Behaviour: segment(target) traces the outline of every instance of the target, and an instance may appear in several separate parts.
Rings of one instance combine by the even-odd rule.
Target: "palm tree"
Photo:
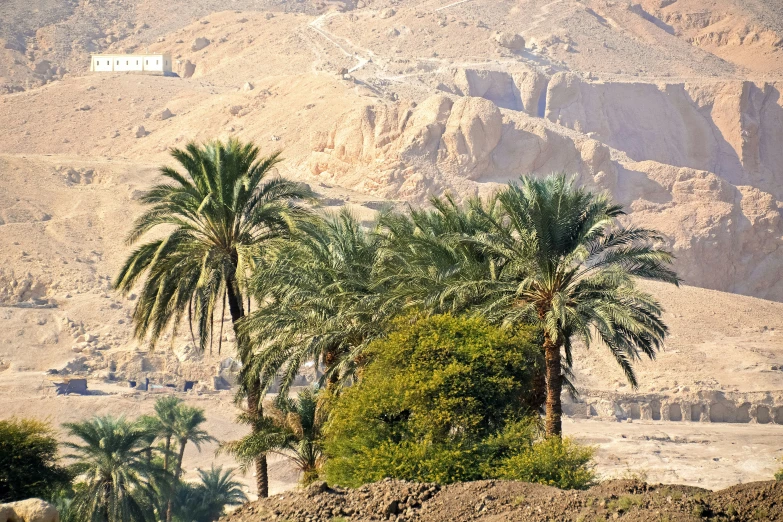
[[[197,491],[206,512],[204,520],[213,521],[218,520],[223,513],[226,506],[238,505],[247,501],[247,497],[244,492],[240,483],[234,479],[235,470],[231,468],[223,470],[222,466],[215,467],[214,463],[209,471],[199,470],[200,482],[197,486]]]
[[[489,233],[478,234],[472,241],[489,256],[496,257],[508,266],[503,272],[498,297],[487,302],[482,311],[489,317],[512,323],[525,322],[539,326],[543,333],[542,349],[545,357],[547,394],[546,409],[546,431],[548,436],[561,435],[561,394],[564,371],[571,367],[573,338],[578,337],[588,348],[596,339],[609,348],[632,386],[638,386],[632,366],[643,354],[652,359],[663,342],[668,329],[661,319],[662,309],[656,299],[635,287],[635,278],[641,278],[679,284],[679,279],[670,266],[674,256],[654,245],[662,239],[657,232],[642,228],[620,226],[617,220],[624,212],[605,194],[598,195],[577,187],[562,174],[539,180],[523,176],[520,184],[512,183],[496,196],[504,216]]]
[[[80,439],[80,443],[72,442],[63,443],[75,453],[67,456],[78,460],[75,468],[83,477],[85,486],[77,489],[71,508],[79,520],[87,522],[145,522],[155,518],[145,507],[153,493],[151,483],[163,470],[157,471],[146,463],[146,433],[144,429],[121,418],[99,417],[83,422],[64,424],[70,435]]]
[[[176,508],[173,519],[178,522],[210,522],[218,520],[223,514],[226,506],[241,504],[248,501],[241,484],[234,479],[234,469],[223,470],[222,466],[213,467],[206,471],[199,469],[200,481],[196,483],[184,483],[180,484],[176,493]]]
[[[412,209],[407,213],[390,213],[380,217],[380,228],[384,239],[377,270],[380,284],[388,288],[386,295],[389,300],[398,302],[390,308],[415,310],[423,314],[474,314],[485,316],[484,311],[489,304],[504,300],[514,295],[520,267],[505,258],[486,251],[475,241],[476,237],[486,234],[503,225],[501,210],[494,195],[486,199],[470,198],[461,204],[449,195],[430,199],[432,209]],[[538,409],[543,407],[546,397],[545,369],[542,356],[535,369],[535,389],[529,403]],[[528,326],[507,321],[505,316],[496,313],[484,319],[493,319],[498,326],[506,326],[515,329]]]
[[[164,470],[169,471],[169,463],[171,452],[171,443],[174,436],[174,427],[177,416],[177,411],[183,401],[173,395],[162,397],[157,399],[154,406],[155,416],[145,415],[139,418],[138,422],[148,433],[152,440],[149,441],[150,447],[156,438],[161,438],[164,440],[163,463]],[[151,453],[151,446],[148,453],[148,461]]]
[[[193,443],[200,452],[201,443],[203,443],[217,440],[200,427],[206,420],[203,409],[183,405],[179,405],[175,411],[175,417],[173,425],[173,436],[177,443],[178,447],[178,453],[175,465],[174,478],[175,484],[180,480],[182,472],[182,467],[185,449],[188,442]],[[172,506],[173,502],[169,499],[166,520],[170,522],[172,515]]]
[[[380,216],[379,223],[383,239],[377,271],[380,284],[389,288],[387,298],[398,302],[393,309],[414,309],[424,313],[462,313],[485,301],[492,292],[488,291],[503,267],[495,258],[487,255],[472,243],[464,240],[490,230],[496,222],[498,209],[494,197],[487,200],[472,198],[460,205],[449,195],[441,198],[431,198],[432,209],[412,209],[407,213],[387,213]]]
[[[239,461],[242,468],[246,467],[258,453],[278,453],[290,460],[302,474],[302,484],[308,484],[317,479],[319,471],[324,459],[322,447],[322,429],[326,419],[318,400],[318,394],[309,388],[299,392],[296,400],[285,396],[278,396],[278,407],[267,408],[266,422],[263,430],[257,430],[239,440],[225,443],[219,449],[232,455]]]
[[[373,272],[379,244],[377,236],[367,232],[347,210],[323,219],[315,219],[301,225],[290,241],[279,243],[266,259],[258,263],[259,268],[249,284],[260,306],[242,322],[240,330],[255,348],[242,375],[243,379],[257,379],[260,375],[263,389],[267,388],[275,377],[284,372],[279,393],[284,396],[303,363],[310,360],[325,367],[324,379],[332,384],[352,377],[358,360],[367,344],[382,333],[382,328],[391,313],[379,305],[383,291],[374,283]]]
[[[217,305],[226,297],[233,326],[246,314],[243,297],[244,279],[263,247],[272,239],[288,235],[297,219],[309,213],[300,203],[312,196],[309,187],[280,178],[268,179],[279,159],[278,152],[262,159],[257,147],[233,139],[225,143],[215,141],[201,147],[192,142],[183,149],[172,149],[171,153],[186,174],[166,166],[160,171],[169,182],[152,187],[140,200],[150,208],[136,220],[127,241],[132,245],[151,230],[163,227],[163,237],[144,243],[129,256],[114,282],[115,288],[125,294],[130,293],[141,279],[146,276],[133,315],[136,338],[149,339],[153,346],[167,328],[172,327],[174,334],[186,315],[193,336],[193,322],[198,326],[199,347],[204,350],[211,337],[213,321]],[[259,415],[261,395],[257,383],[250,383],[245,390],[250,414]],[[268,481],[265,460],[261,456],[256,463],[258,493],[262,497],[268,495]],[[238,333],[237,340],[240,357],[250,349],[243,346],[242,338]]]
[[[203,409],[182,405],[177,410],[173,430],[175,439],[178,446],[178,453],[175,465],[174,478],[179,480],[181,476],[185,447],[189,441],[200,451],[201,444],[208,442],[216,442],[217,440],[200,427],[206,420]]]

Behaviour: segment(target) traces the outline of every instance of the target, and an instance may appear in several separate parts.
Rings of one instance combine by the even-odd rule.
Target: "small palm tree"
[[[289,459],[302,474],[302,484],[308,484],[317,479],[324,457],[322,446],[322,429],[325,421],[325,417],[319,404],[317,393],[309,389],[300,391],[296,399],[279,396],[278,407],[268,408],[263,429],[255,431],[240,440],[224,443],[219,449],[232,455],[239,461],[242,468],[246,468],[253,460],[258,453],[278,453]],[[247,418],[239,420],[247,422]]]
[[[375,236],[367,232],[349,212],[344,211],[324,219],[315,219],[301,225],[290,241],[280,242],[259,267],[249,285],[261,306],[243,321],[240,331],[250,339],[255,348],[242,375],[242,379],[260,379],[265,389],[276,376],[284,372],[279,395],[285,395],[302,364],[309,360],[325,366],[324,380],[334,383],[351,378],[361,354],[368,343],[382,333],[382,328],[390,315],[388,310],[378,306],[382,292],[373,279],[373,272],[379,244]]]
[[[154,406],[155,416],[146,415],[139,418],[138,422],[148,433],[153,438],[149,442],[150,446],[148,456],[149,457],[151,453],[151,446],[155,438],[160,438],[164,440],[163,463],[164,470],[169,471],[171,450],[171,445],[174,434],[175,423],[177,416],[177,411],[183,401],[173,395],[162,397],[157,399]]]
[[[208,442],[217,442],[217,439],[209,435],[201,426],[206,420],[203,409],[184,405],[180,405],[176,412],[176,416],[173,428],[174,437],[178,446],[178,453],[175,465],[175,469],[174,473],[175,479],[179,480],[181,476],[184,454],[187,443],[190,442],[200,451],[201,444]]]
[[[300,203],[312,195],[307,186],[280,178],[269,179],[280,158],[278,153],[262,158],[257,147],[231,139],[226,143],[215,141],[201,147],[192,142],[183,149],[172,149],[171,153],[185,173],[166,166],[160,171],[168,182],[154,187],[142,196],[141,201],[150,208],[137,219],[128,238],[128,243],[133,244],[150,231],[163,227],[163,236],[143,244],[129,256],[115,280],[114,287],[126,295],[145,277],[133,315],[136,336],[140,339],[148,338],[153,345],[170,326],[176,332],[186,315],[193,336],[193,323],[198,327],[199,346],[204,350],[211,338],[214,315],[219,303],[225,298],[228,303],[231,320],[234,325],[246,314],[243,297],[243,282],[255,259],[270,240],[288,235],[296,220],[309,213]],[[251,381],[245,391],[249,410],[258,416],[261,396],[257,383]],[[265,462],[261,456],[257,463],[257,484],[260,496],[268,496],[268,483]],[[245,353],[241,336],[237,335],[239,356]]]
[[[200,482],[197,486],[197,492],[206,511],[204,520],[213,521],[217,520],[224,512],[225,507],[241,504],[247,501],[247,497],[243,490],[242,486],[238,481],[234,480],[235,470],[231,468],[223,470],[222,466],[216,467],[212,465],[211,469],[206,471],[199,469]]]
[[[71,509],[79,520],[86,522],[144,522],[154,519],[154,515],[146,508],[153,493],[151,483],[163,472],[147,465],[145,431],[136,424],[127,422],[124,418],[98,417],[87,421],[63,424],[70,434],[81,442],[67,442],[63,444],[74,452],[67,456],[78,461],[74,468],[83,478],[83,487],[77,488]]]
[[[543,333],[542,349],[545,357],[547,394],[546,431],[548,436],[561,434],[561,394],[564,372],[571,366],[573,338],[578,336],[588,348],[596,340],[608,347],[633,386],[638,386],[632,366],[643,355],[653,359],[668,330],[661,318],[662,310],[655,298],[635,287],[635,278],[641,278],[679,284],[679,279],[671,268],[672,254],[653,246],[662,239],[654,230],[620,226],[616,220],[623,214],[622,207],[613,203],[607,194],[598,195],[577,187],[562,174],[540,180],[523,176],[520,184],[512,183],[496,196],[504,216],[492,230],[471,240],[489,256],[496,257],[507,266],[501,277],[498,298],[488,301],[483,311],[488,317],[514,323],[525,322],[539,326]]]
[[[174,478],[175,484],[179,481],[181,477],[185,449],[188,442],[192,443],[199,451],[202,443],[215,441],[217,440],[200,427],[206,420],[203,409],[183,405],[179,405],[175,411],[175,417],[172,428],[173,436],[177,443],[178,447],[178,453],[175,465]],[[171,499],[168,504],[166,520],[170,521],[172,516],[173,503]]]
[[[177,522],[210,522],[218,520],[224,513],[226,506],[236,505],[248,501],[240,483],[234,480],[234,469],[223,470],[222,466],[217,467],[213,465],[211,469],[206,471],[199,469],[200,481],[196,483],[181,483],[176,493],[176,507],[173,518]]]

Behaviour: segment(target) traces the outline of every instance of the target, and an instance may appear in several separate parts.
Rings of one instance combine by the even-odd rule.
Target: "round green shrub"
[[[369,362],[362,371],[360,380],[332,402],[330,419],[326,427],[326,479],[335,484],[354,486],[388,477],[428,482],[446,483],[487,478],[509,453],[508,440],[522,436],[530,446],[535,432],[531,418],[533,375],[542,362],[531,331],[523,330],[513,334],[495,327],[480,319],[440,315],[413,321],[409,319],[400,320],[387,338],[374,342],[368,349]]]
[[[499,470],[499,477],[501,478],[540,483],[564,489],[586,489],[595,483],[596,475],[591,464],[594,453],[593,447],[579,445],[570,438],[551,437],[536,442],[529,447],[507,458]]]
[[[67,487],[71,481],[71,474],[63,467],[59,465],[57,453],[58,445],[53,429],[47,423],[32,419],[13,419],[0,421],[0,503],[15,501],[36,497],[47,498],[62,487]]]

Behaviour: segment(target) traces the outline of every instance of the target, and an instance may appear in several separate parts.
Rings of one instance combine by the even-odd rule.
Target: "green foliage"
[[[512,289],[499,286],[503,271],[516,269],[510,265],[499,264],[496,257],[486,255],[474,239],[492,231],[501,217],[495,199],[470,198],[462,205],[449,196],[430,199],[432,209],[412,209],[407,214],[392,212],[382,214],[378,222],[383,241],[377,269],[379,279],[389,288],[387,299],[397,307],[413,308],[425,313],[462,313],[497,298],[498,292],[509,293]]]
[[[501,457],[508,451],[508,440],[523,438],[529,441],[534,433],[527,418],[533,366],[540,355],[531,342],[529,332],[513,336],[477,318],[458,318],[440,315],[411,322],[410,318],[397,320],[397,328],[385,339],[375,341],[368,349],[369,364],[364,368],[359,382],[334,399],[326,432],[326,448],[329,458],[325,467],[327,480],[339,484],[353,486],[387,477],[446,483],[483,478],[488,473],[486,463]]]
[[[0,503],[15,501],[35,497],[48,497],[53,494],[60,488],[69,485],[71,476],[66,469],[58,464],[57,451],[57,443],[51,426],[45,422],[29,419],[11,419],[0,421]]]
[[[107,416],[76,423],[64,424],[70,435],[80,441],[63,443],[74,452],[67,456],[78,461],[74,468],[80,473],[82,482],[76,489],[71,508],[80,522],[144,522],[155,519],[149,507],[156,492],[156,487],[164,487],[172,482],[164,471],[149,464],[147,457],[147,432],[139,424]]]
[[[175,498],[175,505],[173,520],[180,522],[209,522],[217,520],[224,512],[226,506],[235,505],[245,502],[247,498],[240,483],[234,480],[234,469],[228,469],[224,471],[221,466],[217,467],[213,465],[211,469],[207,471],[199,469],[200,482],[194,484],[184,483],[179,486]]]
[[[593,469],[592,460],[594,453],[594,448],[579,445],[569,438],[549,437],[535,443],[531,446],[511,456],[504,462],[499,471],[499,477],[508,479],[539,483],[553,486],[563,489],[586,489],[595,483],[596,475]]]
[[[783,468],[779,470],[774,474],[775,481],[783,481]],[[777,460],[782,460],[783,462],[783,459],[779,459]]]
[[[296,400],[289,397],[279,397],[277,407],[266,407],[264,416],[251,433],[239,440],[223,443],[220,449],[234,456],[245,470],[260,455],[275,452],[287,457],[302,474],[302,483],[306,485],[317,479],[324,459],[322,429],[325,418],[323,409],[319,403],[318,393],[309,388],[299,392]],[[239,421],[245,423],[254,422],[248,415],[241,415]]]
[[[607,506],[609,511],[626,512],[635,507],[641,507],[643,503],[643,497],[640,495],[624,495],[609,502]]]
[[[383,290],[373,276],[379,245],[378,237],[364,230],[359,222],[346,210],[338,214],[301,223],[289,241],[277,242],[258,263],[250,285],[259,307],[244,320],[241,328],[255,347],[243,374],[251,379],[260,377],[262,386],[265,390],[275,377],[282,374],[280,394],[285,394],[303,362],[310,360],[322,362],[326,366],[325,380],[348,380],[354,376],[356,362],[369,342],[383,334],[383,328],[392,312],[381,305]]]
[[[279,160],[279,153],[260,158],[258,147],[231,139],[226,143],[215,141],[201,147],[192,142],[183,149],[172,149],[171,154],[185,173],[166,166],[160,172],[170,182],[153,187],[143,195],[140,201],[149,207],[136,221],[127,242],[133,244],[146,234],[162,226],[166,232],[164,236],[141,245],[128,258],[114,282],[115,288],[128,295],[146,275],[133,315],[136,336],[141,339],[148,337],[153,345],[169,325],[176,327],[187,314],[189,324],[197,323],[200,347],[204,349],[209,341],[216,307],[227,295],[234,321],[244,315],[240,290],[242,279],[253,266],[253,258],[267,241],[288,233],[294,219],[307,213],[297,202],[312,195],[306,186],[280,178],[270,179],[270,175]]]

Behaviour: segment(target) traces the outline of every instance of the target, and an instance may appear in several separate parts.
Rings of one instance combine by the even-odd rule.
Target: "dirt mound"
[[[521,482],[485,481],[439,486],[386,479],[354,490],[327,487],[325,483],[316,483],[304,490],[284,494],[247,504],[222,520],[226,522],[250,522],[272,520],[327,522],[343,518],[354,520],[437,521],[459,522],[473,520],[498,522],[508,520],[543,521],[555,520],[566,521],[619,519],[639,522],[652,520],[689,521],[709,517],[721,520],[783,520],[783,485],[775,482],[759,482],[746,484],[715,492],[684,486],[652,485],[633,480],[607,481],[586,491],[564,491],[552,487]]]

